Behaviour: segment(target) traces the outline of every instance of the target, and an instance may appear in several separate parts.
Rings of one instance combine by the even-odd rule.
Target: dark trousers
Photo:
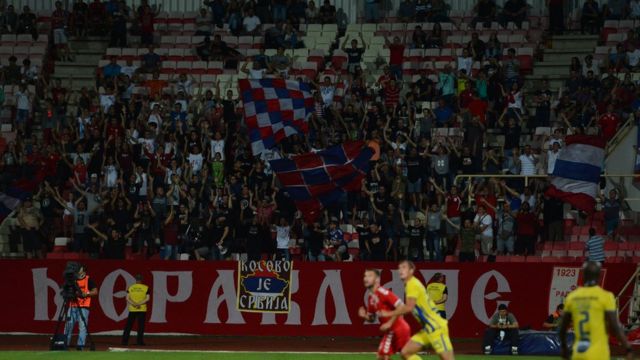
[[[536,237],[527,235],[518,235],[516,240],[515,247],[515,253],[518,255],[535,255],[535,247]]]
[[[113,29],[111,33],[110,41],[109,46],[112,47],[126,47],[127,45],[127,33],[126,29],[122,30],[117,29]]]
[[[473,252],[460,252],[459,255],[459,262],[475,262],[476,258],[475,257],[475,253]]]
[[[562,34],[564,30],[564,22],[565,20],[563,12],[564,12],[563,4],[554,4],[549,7],[549,29],[551,33],[556,34]]]
[[[512,347],[517,347],[519,343],[519,329],[496,329],[490,328],[485,331],[483,343],[483,347],[489,346],[493,347],[494,339],[500,335],[500,331],[505,331],[505,339],[510,342]]]
[[[137,344],[140,345],[144,343],[143,339],[144,335],[145,324],[146,316],[146,312],[132,312],[130,311],[124,331],[122,337],[122,342],[124,345],[128,344],[130,334],[134,321],[137,319],[138,324],[137,329]]]

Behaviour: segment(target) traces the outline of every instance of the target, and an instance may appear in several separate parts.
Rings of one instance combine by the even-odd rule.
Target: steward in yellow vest
[[[434,302],[438,313],[443,319],[447,319],[446,313],[445,304],[448,298],[448,290],[445,284],[445,279],[444,275],[440,273],[435,273],[433,280],[427,287],[427,292],[429,296]]]
[[[136,283],[130,286],[127,291],[127,300],[129,313],[125,329],[123,333],[122,342],[123,345],[128,345],[128,341],[134,321],[138,320],[137,337],[137,345],[141,346],[145,345],[143,340],[147,309],[147,304],[150,299],[149,291],[149,287],[142,283],[143,279],[142,275],[138,274],[136,277]]]

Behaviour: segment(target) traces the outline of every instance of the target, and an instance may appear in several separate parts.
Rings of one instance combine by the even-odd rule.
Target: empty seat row
[[[31,46],[33,47],[21,46],[12,47],[10,46],[0,46],[0,56],[9,56],[13,55],[17,57],[38,56],[43,56],[46,52],[46,46]]]
[[[49,39],[47,35],[40,34],[37,39],[38,40],[33,40],[32,34],[3,34],[0,38],[0,43],[4,46],[11,46],[12,44],[20,46],[21,45],[29,45],[37,43],[47,44]]]

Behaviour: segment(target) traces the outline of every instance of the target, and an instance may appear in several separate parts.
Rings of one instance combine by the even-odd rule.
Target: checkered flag
[[[244,108],[244,114],[245,122],[248,128],[253,154],[257,155],[273,147],[283,139],[294,134],[303,134],[308,132],[308,119],[314,109],[314,101],[308,84],[292,80],[276,79],[267,79],[253,80],[243,79],[238,81]]]

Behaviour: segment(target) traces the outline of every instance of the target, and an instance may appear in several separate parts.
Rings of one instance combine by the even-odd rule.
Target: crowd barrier
[[[357,309],[364,304],[366,293],[362,283],[362,273],[368,267],[382,270],[382,284],[403,297],[404,289],[394,263],[292,263],[290,300],[282,305],[290,310],[288,314],[238,312],[237,307],[237,262],[96,261],[87,261],[88,275],[98,283],[99,295],[93,300],[89,329],[95,333],[121,331],[127,316],[125,299],[127,286],[134,282],[135,275],[141,273],[152,290],[147,329],[148,333],[176,333],[220,335],[345,336],[376,336],[379,326],[365,323],[357,316]],[[516,263],[478,263],[474,264],[420,263],[417,272],[419,279],[429,281],[437,271],[445,275],[450,299],[446,303],[451,335],[456,338],[480,337],[498,304],[507,304],[522,326],[538,329],[567,293],[581,283],[580,264]],[[2,274],[0,307],[6,310],[0,328],[1,333],[52,333],[57,313],[63,304],[59,292],[65,261],[0,260],[0,270]],[[607,264],[601,278],[605,288],[617,294],[635,270],[635,264]]]

